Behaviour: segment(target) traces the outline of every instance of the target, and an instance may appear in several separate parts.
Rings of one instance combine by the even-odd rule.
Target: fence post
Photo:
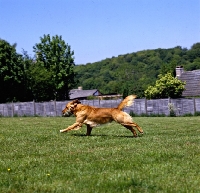
[[[36,115],[36,111],[35,100],[33,100],[33,111],[34,117]]]
[[[171,104],[171,98],[169,96],[168,101],[168,110],[170,117],[171,115],[170,116],[169,104]]]
[[[43,108],[44,118],[46,114],[46,112],[45,103],[43,103]]]
[[[194,115],[196,112],[196,101],[194,97],[193,99],[194,111]]]
[[[12,117],[14,117],[14,105],[12,100]]]
[[[147,114],[147,99],[145,97],[145,114]]]
[[[56,100],[55,98],[54,103],[55,115],[56,117],[57,115],[56,104]]]

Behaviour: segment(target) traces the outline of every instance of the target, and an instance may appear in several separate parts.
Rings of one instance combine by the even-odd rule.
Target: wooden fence
[[[190,99],[181,98],[179,99],[157,99],[153,100],[139,99],[135,99],[134,104],[130,107],[123,109],[128,113],[132,112],[136,114],[162,114],[169,115],[170,111],[169,110],[169,105],[173,109],[177,116],[179,116],[190,113],[193,114],[196,112],[200,112],[200,98],[196,98]],[[12,103],[0,104],[0,116],[6,117],[23,116],[62,116],[61,111],[69,101],[58,101],[42,102],[40,103],[32,101],[33,102],[24,102]],[[81,100],[81,103],[93,106],[100,107],[117,107],[121,100],[120,98],[116,100]]]

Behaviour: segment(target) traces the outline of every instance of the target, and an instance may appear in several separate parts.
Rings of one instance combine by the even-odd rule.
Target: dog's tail
[[[131,106],[133,104],[134,100],[137,96],[135,95],[130,95],[128,96],[119,104],[117,108],[120,110],[121,110],[126,107]]]

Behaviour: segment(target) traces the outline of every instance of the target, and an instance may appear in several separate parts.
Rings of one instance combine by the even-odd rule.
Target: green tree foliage
[[[39,101],[45,101],[54,99],[54,85],[52,79],[51,81],[52,73],[48,71],[45,67],[42,66],[37,63],[33,64],[35,65],[30,66],[29,71],[29,76],[31,77],[30,81],[31,89],[34,100]]]
[[[159,75],[158,78],[160,78],[156,81],[155,86],[149,86],[145,92],[144,92],[147,99],[163,98],[167,98],[169,97],[174,98],[181,97],[183,90],[184,92],[185,87],[184,86],[185,84],[186,83],[181,81],[176,78],[173,77],[171,73],[167,73],[167,74],[163,76],[164,75]]]
[[[22,53],[22,62],[24,69],[24,77],[23,81],[24,80],[23,84],[24,90],[24,100],[22,101],[30,101],[34,99],[33,91],[31,86],[32,76],[30,76],[30,69],[34,64],[34,59],[29,56],[27,52],[23,50]]]
[[[75,51],[71,51],[71,47],[62,40],[62,36],[53,36],[51,39],[50,35],[45,35],[40,38],[40,43],[36,44],[33,48],[35,53],[36,53],[37,57],[35,65],[31,70],[32,80],[32,87],[34,95],[37,96],[37,100],[42,100],[55,99],[59,100],[68,99],[68,95],[69,91],[73,87],[75,83],[74,78],[75,74],[74,73],[74,60],[73,56]],[[38,94],[42,91],[42,95]]]
[[[26,75],[27,67],[27,60],[21,55],[16,53],[16,44],[12,45],[10,45],[7,41],[0,39],[0,89],[1,87],[0,101],[1,103],[5,102],[16,101],[26,101],[29,96],[30,98],[30,91],[27,84],[27,73]]]
[[[0,87],[1,89],[0,102],[21,101],[29,101],[34,99],[38,101],[42,101],[55,99],[60,100],[67,99],[69,90],[76,87],[81,86],[85,89],[91,89],[98,88],[103,94],[115,93],[119,93],[124,95],[135,94],[140,98],[144,97],[145,95],[144,91],[151,85],[155,85],[159,74],[163,76],[168,73],[171,73],[175,77],[175,66],[182,65],[186,71],[200,69],[200,43],[196,43],[189,49],[178,46],[174,48],[166,49],[145,50],[106,59],[98,62],[75,66],[73,57],[74,53],[69,45],[65,43],[61,36],[55,36],[45,35],[39,39],[41,42],[35,45],[33,49],[36,54],[36,58],[34,59],[28,56],[28,55],[24,50],[22,54],[16,53],[16,44],[11,45],[4,40],[0,39]],[[178,96],[177,92],[174,97]]]
[[[97,62],[93,63],[89,63],[85,65],[79,65],[75,67],[75,72],[77,73],[76,80],[79,80],[79,84],[76,85],[76,87],[81,85],[85,89],[92,89],[96,88],[100,90],[103,94],[114,93],[119,93],[125,95],[134,93],[139,97],[137,98],[145,97],[144,92],[150,85],[154,85],[157,79],[159,74],[166,75],[169,71],[175,78],[175,70],[176,66],[183,66],[185,70],[193,70],[200,69],[200,57],[199,55],[200,43],[196,43],[189,50],[185,48],[178,46],[174,48],[166,49],[145,50],[133,53],[122,55],[120,55],[117,57],[108,58],[104,60]]]

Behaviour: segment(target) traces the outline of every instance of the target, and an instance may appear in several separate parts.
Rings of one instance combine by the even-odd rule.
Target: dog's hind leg
[[[92,127],[91,126],[87,124],[87,131],[86,135],[89,136],[91,135]]]
[[[132,127],[136,127],[138,131],[142,134],[144,133],[142,128],[140,127],[139,126],[137,123],[131,122],[133,123],[123,123],[122,125],[127,128],[129,129],[130,127],[134,130]],[[131,129],[130,128],[130,130],[131,130]]]
[[[133,122],[128,124],[129,125],[137,128],[137,129],[142,135],[144,133],[143,130],[137,123]]]
[[[134,137],[137,137],[137,133],[136,132],[133,128],[132,126],[124,125],[123,126],[130,130],[133,134]]]
[[[131,131],[136,138],[137,134],[135,130],[134,131],[133,127],[136,127],[138,131],[142,134],[143,134],[143,130],[142,129],[137,123],[133,122],[132,117],[128,114],[124,112],[122,112],[122,113],[115,116],[114,117],[113,119],[117,122],[125,127]]]

